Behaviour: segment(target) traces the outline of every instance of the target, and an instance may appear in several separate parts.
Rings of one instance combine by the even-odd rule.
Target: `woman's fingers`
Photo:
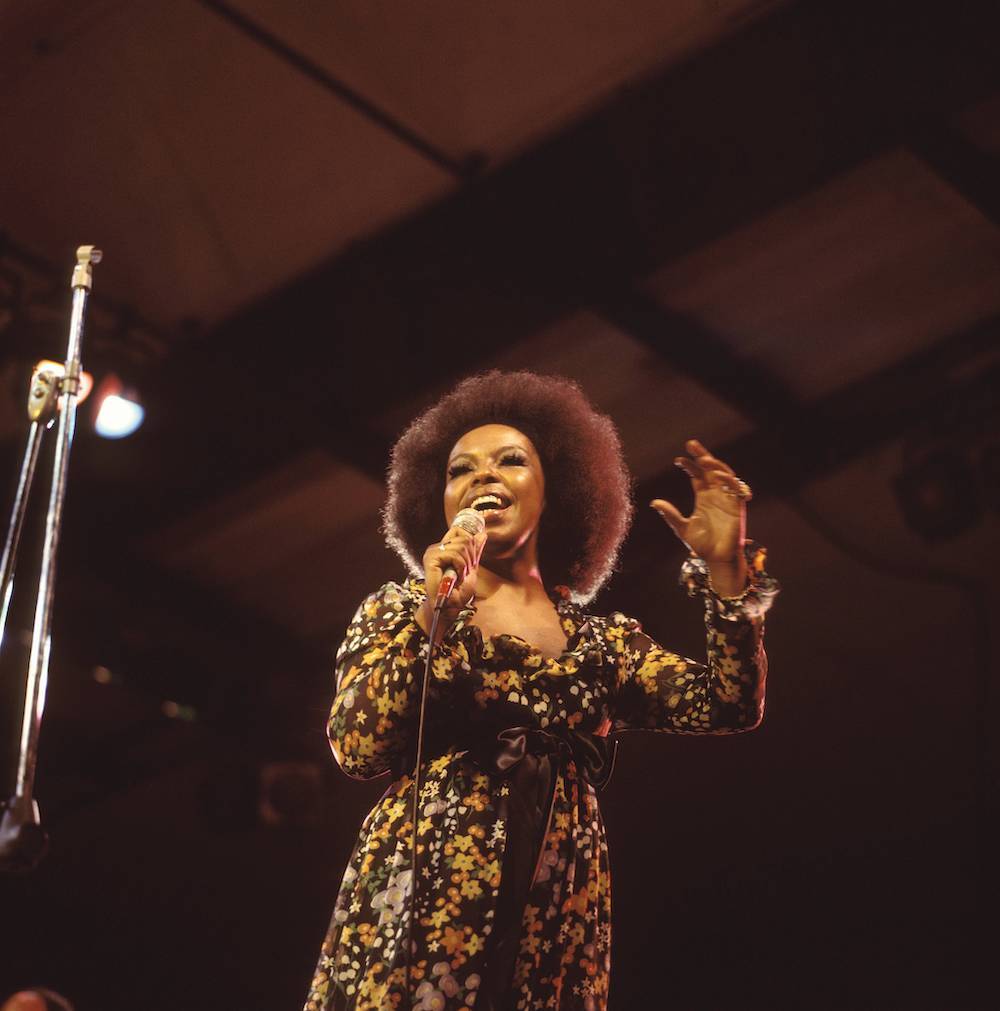
[[[473,563],[477,567],[479,563],[484,549],[487,542],[487,535],[484,529],[483,531],[473,537],[472,545]]]
[[[442,575],[448,568],[452,568],[456,572],[459,584],[463,579],[470,566],[467,555],[463,552],[456,550],[440,550],[433,563]]]
[[[451,528],[446,534],[441,543],[441,548],[460,552],[465,559],[467,565],[475,564],[479,552],[476,536],[460,528]]]
[[[686,449],[702,469],[719,469],[733,476],[734,472],[730,466],[710,452],[699,440],[691,439],[686,442]]]
[[[461,579],[468,567],[468,561],[464,552],[456,545],[449,545],[435,544],[428,547],[423,559],[426,580],[429,591],[436,588],[445,571],[449,568],[453,569]]]
[[[485,534],[475,535],[466,534],[461,544],[462,553],[465,560],[466,568],[466,575],[478,567],[483,548],[485,544]]]
[[[474,535],[460,528],[453,527],[446,532],[441,542],[430,545],[425,552],[423,559],[427,592],[431,596],[435,595],[446,570],[450,568],[457,574],[456,585],[449,599],[449,606],[463,606],[469,588],[474,589],[474,582],[469,579],[477,570],[486,539],[485,533]]]
[[[689,476],[693,483],[695,491],[725,483],[732,475],[724,464],[711,458],[692,459],[688,457],[677,457],[674,462],[680,468]]]
[[[677,457],[674,462],[689,475],[695,483],[695,491],[705,487],[722,487],[732,491],[737,491],[739,487],[739,480],[730,466],[715,456],[698,439],[690,439],[685,444],[685,449],[691,455]]]
[[[681,540],[684,540],[688,521],[673,504],[661,499],[654,499],[650,504],[659,514]]]
[[[726,490],[739,497],[749,499],[747,492],[747,487],[736,475],[726,474],[722,479],[722,483]]]
[[[697,491],[700,484],[703,484],[705,480],[705,475],[700,466],[692,458],[680,456],[674,459],[674,464],[684,471],[693,482]]]

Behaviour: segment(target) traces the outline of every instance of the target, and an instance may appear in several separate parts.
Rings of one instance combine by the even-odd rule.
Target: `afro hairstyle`
[[[546,507],[540,523],[538,542],[541,572],[551,585],[565,584],[580,603],[590,600],[611,574],[632,517],[631,479],[624,461],[618,432],[610,418],[597,412],[576,383],[563,377],[494,370],[462,380],[454,390],[413,421],[393,447],[388,473],[388,495],[382,518],[386,540],[415,576],[423,575],[422,559],[426,546],[441,538],[443,523],[443,502],[448,454],[461,436],[474,428],[493,423],[513,426],[531,439],[542,463],[546,485]]]

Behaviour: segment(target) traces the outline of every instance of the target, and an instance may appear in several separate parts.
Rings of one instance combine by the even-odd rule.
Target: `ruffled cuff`
[[[476,610],[472,607],[468,607],[460,611],[455,622],[444,632],[435,648],[434,671],[440,677],[452,669],[469,670],[469,654],[458,634],[465,626]],[[428,636],[417,620],[416,615],[426,598],[426,590],[422,580],[410,579],[400,589],[399,599],[414,627],[413,636],[414,651],[419,660],[426,661],[430,643]]]
[[[698,556],[690,555],[681,566],[680,582],[687,590],[689,596],[703,595],[715,613],[728,621],[761,619],[769,608],[780,589],[779,583],[767,573],[765,568],[767,549],[758,543],[747,540],[743,546],[748,568],[748,584],[739,595],[728,597],[719,595],[711,584],[708,564]]]

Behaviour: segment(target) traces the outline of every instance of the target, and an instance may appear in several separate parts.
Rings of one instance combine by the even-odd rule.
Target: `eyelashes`
[[[517,466],[523,466],[527,464],[527,458],[522,454],[515,452],[507,452],[500,458],[499,463],[502,466],[508,465]],[[466,463],[458,463],[449,467],[447,471],[447,478],[452,479],[472,470],[471,464]]]

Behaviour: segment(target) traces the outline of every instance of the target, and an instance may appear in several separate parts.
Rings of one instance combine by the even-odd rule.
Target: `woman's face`
[[[530,439],[516,428],[500,424],[487,424],[465,433],[456,443],[449,456],[444,496],[445,519],[449,525],[458,511],[464,508],[476,508],[484,516],[488,538],[484,556],[502,557],[523,546],[536,531],[544,508],[544,475],[538,455]]]

